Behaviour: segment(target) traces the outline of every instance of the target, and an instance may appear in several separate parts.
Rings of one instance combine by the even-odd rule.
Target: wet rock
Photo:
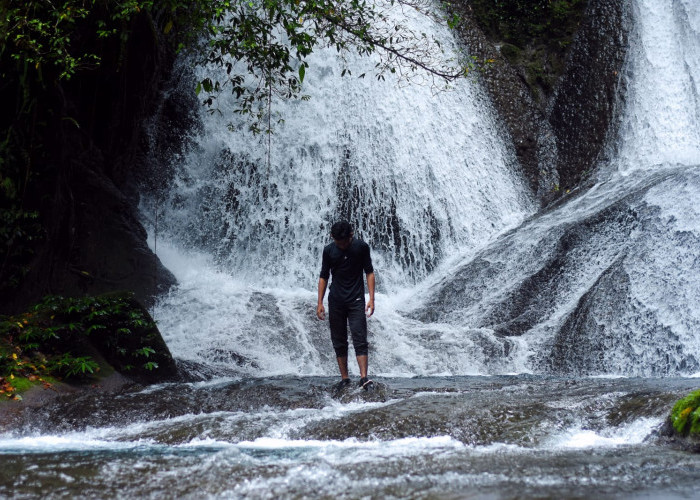
[[[572,189],[595,168],[605,145],[606,137],[615,122],[615,106],[619,96],[624,94],[624,80],[620,77],[627,49],[628,28],[626,19],[628,15],[628,3],[608,0],[594,0],[589,2],[586,15],[567,62],[567,71],[558,86],[548,118],[556,139],[556,169],[559,175],[559,187],[561,191]]]
[[[227,357],[237,366],[233,367],[207,364],[190,360],[176,360],[178,375],[178,380],[185,382],[195,382],[211,380],[215,378],[226,377],[235,377],[239,376],[243,373],[238,367],[247,365],[251,362],[250,366],[256,366],[255,363],[231,351]]]
[[[607,410],[607,424],[618,427],[622,425],[629,424],[640,419],[653,416],[662,417],[667,411],[669,404],[672,404],[675,398],[672,394],[662,393],[655,391],[638,391],[623,396],[616,400],[613,400],[611,405]]]
[[[591,375],[616,373],[640,376],[665,376],[698,372],[700,360],[688,346],[690,332],[697,330],[697,315],[686,305],[692,301],[694,271],[700,237],[675,223],[676,218],[665,213],[659,197],[673,197],[676,191],[700,184],[700,178],[694,168],[658,172],[630,183],[628,187],[616,185],[617,195],[597,198],[584,194],[568,199],[577,207],[575,213],[561,207],[545,210],[515,231],[504,235],[431,287],[422,308],[416,308],[411,317],[427,323],[444,322],[460,327],[488,329],[498,337],[541,334],[543,340],[527,361],[536,373]],[[679,205],[678,213],[693,208],[689,205]],[[494,349],[484,354],[502,356],[500,350]]]
[[[621,72],[626,54],[628,5],[611,0],[591,0],[581,12],[581,5],[568,7],[572,10],[562,19],[530,19],[533,29],[528,32],[526,19],[520,19],[517,3],[494,6],[494,2],[476,2],[484,5],[474,5],[470,2],[452,1],[450,6],[464,18],[459,33],[469,48],[471,54],[482,60],[492,61],[479,75],[512,141],[518,161],[533,193],[546,205],[578,185],[591,171],[602,153],[606,138],[616,119],[616,96],[625,91]],[[488,9],[512,9],[510,22]],[[553,11],[539,10],[554,15]],[[531,14],[537,9],[528,8]],[[541,30],[548,23],[549,29]]]
[[[332,397],[342,403],[363,402],[385,402],[391,395],[391,389],[385,384],[374,381],[372,386],[368,390],[364,390],[358,386],[354,381],[344,387],[333,386],[329,391]]]

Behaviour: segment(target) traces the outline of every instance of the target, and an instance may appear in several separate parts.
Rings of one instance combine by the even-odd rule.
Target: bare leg
[[[345,357],[336,357],[340,372],[342,378],[345,379],[349,378],[348,369],[348,362],[347,364],[348,359],[347,356]]]
[[[357,359],[358,366],[360,371],[360,377],[363,378],[367,377],[368,367],[368,356],[366,355],[361,355],[356,357]]]

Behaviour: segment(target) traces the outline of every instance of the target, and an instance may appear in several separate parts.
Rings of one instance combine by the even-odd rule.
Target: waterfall
[[[664,2],[637,0],[631,8],[633,26],[625,72],[627,95],[620,107],[619,129],[610,139],[608,161],[598,166],[596,184],[589,190],[537,216],[479,253],[457,265],[446,278],[439,278],[419,303],[424,312],[412,313],[416,319],[491,329],[506,338],[518,338],[529,351],[526,366],[536,372],[594,375],[607,374],[646,376],[687,375],[700,371],[700,281],[698,249],[700,245],[700,117],[698,93],[700,8],[696,2],[680,0]]]
[[[609,138],[607,161],[597,166],[595,186],[535,216],[511,150],[476,77],[461,82],[448,92],[434,94],[429,87],[340,77],[341,66],[329,51],[316,53],[305,81],[312,101],[273,104],[285,121],[275,127],[267,164],[267,141],[227,129],[235,102],[220,101],[223,115],[203,113],[189,137],[193,146],[181,157],[162,220],[167,221],[159,254],[181,284],[161,299],[155,315],[174,356],[252,374],[335,374],[327,324],[314,319],[315,289],[322,246],[328,242],[328,227],[339,217],[348,217],[372,248],[378,282],[377,312],[369,322],[371,370],[388,376],[530,372],[638,375],[673,375],[700,372],[700,276],[697,250],[700,246],[700,148],[698,83],[699,6],[690,0],[634,1],[630,46],[624,72],[627,94],[619,103],[618,126]],[[448,47],[452,41],[426,18],[414,18],[418,30],[438,34]],[[356,74],[373,65],[372,60],[358,60]]]
[[[332,48],[314,54],[306,79],[311,102],[272,102],[274,134],[268,139],[267,135],[256,137],[245,131],[249,122],[232,112],[239,106],[233,95],[219,96],[219,112],[201,114],[202,128],[192,140],[196,143],[183,160],[166,219],[170,233],[181,244],[209,252],[217,265],[240,278],[276,288],[282,282],[313,289],[318,276],[319,249],[328,242],[329,224],[341,217],[352,221],[359,236],[371,243],[385,290],[419,281],[456,250],[475,249],[505,228],[514,226],[533,209],[515,169],[514,155],[501,138],[491,107],[474,78],[457,83],[453,89],[434,95],[435,89],[428,85],[403,85],[395,81],[379,81],[372,76],[375,59],[357,59],[351,63],[355,74],[367,73],[367,78],[340,77],[343,67]],[[415,30],[433,32],[439,28],[426,16],[411,17]],[[439,32],[445,45],[455,42],[444,32]],[[216,68],[199,68],[201,78]],[[274,126],[277,117],[285,121]]]
[[[368,242],[372,248],[378,291],[377,315],[370,322],[370,337],[377,352],[373,369],[388,373],[479,372],[485,355],[465,365],[463,349],[474,349],[473,342],[454,331],[453,347],[447,351],[451,366],[441,366],[432,353],[435,348],[409,336],[426,329],[391,312],[402,296],[410,295],[430,273],[454,256],[476,251],[502,232],[517,225],[535,209],[517,171],[514,152],[505,140],[476,74],[441,92],[432,87],[373,78],[373,58],[350,61],[355,75],[367,72],[366,78],[341,77],[342,66],[332,49],[316,52],[306,73],[304,92],[311,96],[310,102],[273,102],[273,111],[285,121],[274,126],[268,155],[268,137],[255,137],[245,130],[247,123],[232,112],[238,104],[229,96],[220,96],[218,113],[201,112],[201,127],[192,129],[189,149],[178,162],[175,180],[163,208],[159,233],[159,254],[181,284],[161,301],[156,317],[176,357],[226,365],[235,362],[254,373],[335,373],[327,325],[315,319],[315,298],[322,247],[329,242],[329,226],[339,218],[348,218],[356,228],[356,235]],[[435,34],[446,48],[455,45],[450,32],[427,17],[414,15],[410,20],[415,30]]]
[[[696,166],[700,160],[700,5],[695,0],[665,0],[656,2],[648,1],[638,1],[633,4],[634,27],[630,36],[630,52],[624,76],[628,82],[627,104],[619,128],[619,136],[615,144],[617,161],[613,162],[616,170],[626,172],[663,165],[683,164]]]

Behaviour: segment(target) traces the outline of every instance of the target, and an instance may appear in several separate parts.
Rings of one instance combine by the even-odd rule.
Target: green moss
[[[690,418],[690,427],[689,434],[691,435],[700,437],[700,406],[691,413]]]
[[[691,434],[700,436],[700,389],[691,393],[687,396],[677,401],[672,410],[671,415],[671,422],[673,427],[676,432],[682,435],[686,435]]]
[[[34,386],[39,384],[40,382],[37,380],[32,381],[25,377],[16,377],[10,381],[12,385],[15,389],[15,393],[19,393],[24,392]]]

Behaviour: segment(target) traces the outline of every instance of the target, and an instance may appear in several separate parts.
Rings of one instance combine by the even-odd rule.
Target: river
[[[228,379],[127,389],[117,395],[68,397],[24,416],[24,430],[0,436],[0,496],[16,498],[136,498],[639,498],[693,498],[700,487],[700,458],[656,442],[653,431],[664,420],[673,401],[698,385],[698,379],[564,378],[522,375],[503,376],[379,378],[377,391],[369,394],[354,388],[334,399],[329,389],[335,377],[293,377]]]

